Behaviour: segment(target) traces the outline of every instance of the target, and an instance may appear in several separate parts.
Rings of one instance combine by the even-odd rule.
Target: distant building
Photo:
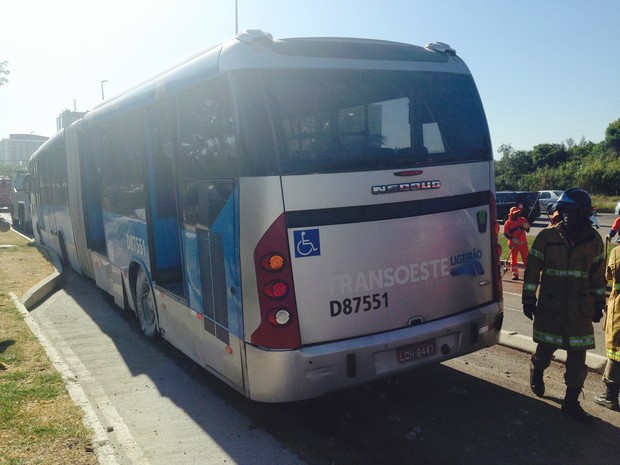
[[[4,163],[9,162],[24,165],[27,163],[31,156],[49,137],[30,134],[10,134],[8,139],[4,137],[0,142],[0,163]]]

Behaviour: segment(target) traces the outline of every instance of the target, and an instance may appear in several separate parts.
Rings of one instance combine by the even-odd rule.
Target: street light
[[[107,80],[102,80],[101,83],[101,96],[103,101],[105,99],[104,94],[104,83],[106,83],[109,81]]]

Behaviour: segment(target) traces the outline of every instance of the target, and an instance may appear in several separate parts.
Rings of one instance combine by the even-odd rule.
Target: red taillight
[[[288,286],[286,282],[282,281],[273,281],[268,283],[264,288],[264,293],[268,296],[274,299],[280,299],[287,295],[288,290]]]
[[[251,343],[259,346],[277,349],[293,349],[301,347],[301,341],[290,261],[287,231],[283,213],[268,229],[257,245],[254,254],[257,287],[261,318],[259,325],[251,335],[250,339]]]

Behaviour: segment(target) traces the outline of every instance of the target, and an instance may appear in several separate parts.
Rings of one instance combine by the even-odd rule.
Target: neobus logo
[[[438,189],[442,186],[440,180],[430,180],[426,181],[422,181],[407,183],[392,184],[384,185],[372,186],[372,195],[385,194],[406,192],[423,190],[430,189]]]

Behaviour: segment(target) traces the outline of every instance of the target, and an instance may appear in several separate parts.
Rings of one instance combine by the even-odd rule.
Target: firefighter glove
[[[606,242],[610,242],[611,241],[611,237],[609,234],[605,236],[605,238]]]
[[[536,305],[534,304],[524,304],[523,307],[523,312],[526,317],[531,320],[532,320],[536,313]]]
[[[603,316],[603,314],[604,308],[600,307],[601,308],[595,308],[595,312],[592,318],[592,321],[596,323],[600,322]]]

